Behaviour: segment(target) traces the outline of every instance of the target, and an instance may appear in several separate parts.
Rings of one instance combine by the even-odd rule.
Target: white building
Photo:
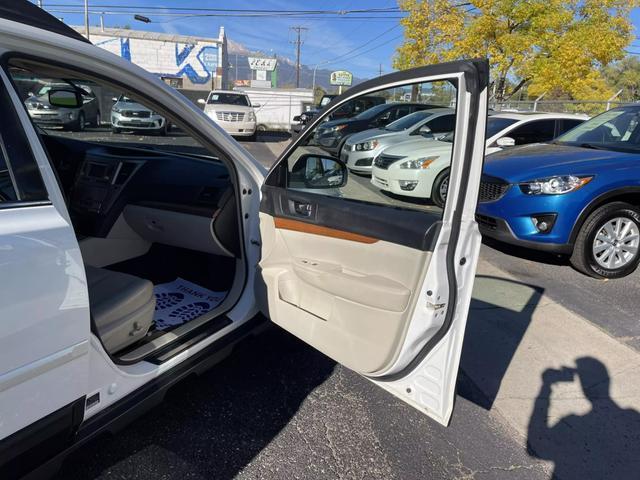
[[[224,27],[220,27],[218,38],[209,38],[116,28],[90,27],[90,40],[95,45],[122,57],[157,75],[175,88],[206,90],[228,88],[228,80],[227,42]],[[75,30],[84,35],[85,27],[75,26]]]

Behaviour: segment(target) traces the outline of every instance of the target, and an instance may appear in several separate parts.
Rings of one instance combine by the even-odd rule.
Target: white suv
[[[248,95],[239,92],[222,90],[214,90],[209,93],[207,99],[199,99],[197,103],[204,104],[204,113],[224,129],[229,134],[236,137],[247,137],[251,140],[255,140],[257,128],[255,112]]]
[[[249,153],[182,95],[138,66],[96,46],[27,0],[12,0],[15,10],[0,9],[0,109],[0,378],[0,479],[34,477],[52,470],[68,452],[106,431],[114,430],[161,400],[165,391],[193,373],[202,372],[231,352],[234,345],[270,321],[446,426],[452,414],[458,369],[481,238],[474,216],[482,166],[489,62],[462,61],[401,71],[361,83],[333,101],[289,147],[269,172]],[[459,85],[457,131],[465,139],[454,151],[450,187],[455,205],[437,214],[418,209],[399,209],[381,201],[372,204],[370,194],[338,158],[310,143],[315,129],[340,107],[365,95],[444,80]],[[122,93],[189,133],[171,142],[135,143],[137,135],[116,143],[95,138],[60,136],[35,128],[15,82],[52,75],[122,89]],[[232,92],[212,92],[209,104],[215,112],[243,112],[248,118],[251,106],[246,97]],[[78,109],[84,99],[75,89],[55,88],[46,93],[49,105]],[[234,122],[244,133],[256,131],[250,120]],[[261,359],[245,351],[258,371]]]

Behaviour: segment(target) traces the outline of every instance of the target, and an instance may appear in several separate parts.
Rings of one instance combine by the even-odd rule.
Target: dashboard
[[[118,218],[123,215],[132,228],[142,237],[153,242],[166,243],[235,257],[239,250],[238,219],[232,185],[226,166],[213,157],[160,151],[147,148],[135,148],[86,142],[48,135],[44,140],[66,197],[72,222],[78,236],[106,238]]]

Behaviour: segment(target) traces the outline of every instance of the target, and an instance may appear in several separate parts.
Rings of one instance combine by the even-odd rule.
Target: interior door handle
[[[293,202],[294,212],[298,215],[307,217],[311,216],[312,210],[312,205],[309,203],[304,203],[295,201]]]

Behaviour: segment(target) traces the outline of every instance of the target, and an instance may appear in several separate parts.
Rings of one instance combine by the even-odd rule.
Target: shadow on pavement
[[[555,466],[553,478],[565,480],[570,479],[631,479],[640,477],[640,413],[633,409],[621,409],[609,395],[610,379],[606,366],[594,357],[584,357],[576,360],[576,367],[564,367],[560,369],[548,369],[542,373],[543,384],[536,399],[533,413],[528,427],[527,444],[530,455],[541,459],[553,461]],[[554,422],[550,422],[549,415],[551,404],[552,386],[560,382],[574,382],[576,378],[580,383],[584,395],[592,405],[590,411],[583,415],[567,415]]]
[[[488,410],[492,407],[493,402],[497,395],[503,378],[512,359],[531,321],[532,313],[538,305],[544,289],[524,283],[483,275],[477,275],[475,281],[461,358],[461,368],[483,392],[482,397],[465,398]]]
[[[488,246],[507,255],[545,264],[566,266],[570,265],[567,256],[520,247],[501,242],[488,237],[483,237],[483,243]]]
[[[61,479],[125,478],[158,479],[161,472],[172,472],[171,478],[226,479],[234,477],[277,436],[281,429],[289,422],[309,393],[322,383],[332,374],[335,364],[326,357],[279,329],[272,329],[239,345],[230,357],[201,376],[190,378],[170,390],[162,403],[114,436],[107,435],[94,440],[71,455],[56,478]]]

